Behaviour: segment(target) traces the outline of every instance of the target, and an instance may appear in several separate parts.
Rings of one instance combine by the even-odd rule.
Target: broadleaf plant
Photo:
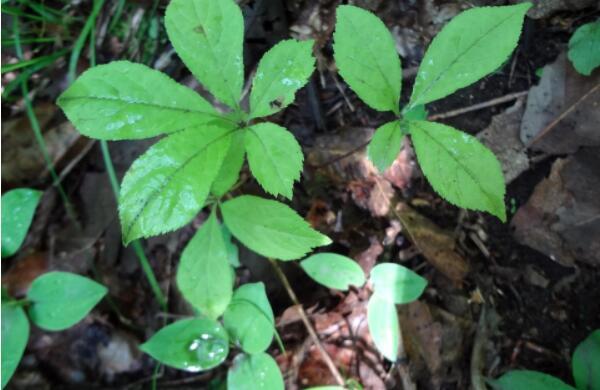
[[[597,68],[600,66],[600,19],[596,21],[580,26],[574,33],[569,41],[568,57],[577,71],[582,74],[588,76]]]
[[[36,190],[25,188],[19,188],[7,192],[2,195],[1,204],[1,229],[2,233],[1,242],[1,258],[13,256],[19,249],[23,243],[32,221],[38,204],[42,194],[42,192]]]
[[[472,8],[453,18],[432,41],[420,65],[409,102],[400,111],[401,71],[400,61],[391,35],[381,20],[368,11],[348,5],[338,7],[335,32],[334,55],[340,75],[366,104],[377,111],[390,111],[396,114],[397,120],[385,124],[377,129],[368,148],[368,156],[381,172],[390,166],[400,151],[404,136],[411,135],[418,161],[434,190],[451,203],[464,208],[486,211],[505,221],[506,215],[504,200],[505,184],[500,164],[492,153],[474,138],[451,127],[423,120],[424,105],[447,96],[459,89],[466,87],[499,68],[508,58],[518,42],[525,13],[531,6],[530,2],[509,6]]]

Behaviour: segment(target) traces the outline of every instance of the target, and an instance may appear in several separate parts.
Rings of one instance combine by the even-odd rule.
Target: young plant
[[[573,34],[569,42],[568,57],[577,71],[581,74],[588,76],[600,65],[600,20],[580,26]]]
[[[508,58],[517,44],[526,11],[532,6],[529,2],[511,6],[471,8],[452,19],[432,41],[421,63],[408,104],[401,111],[399,107],[402,80],[400,60],[396,51],[393,38],[381,20],[368,11],[352,6],[338,6],[335,32],[334,55],[340,74],[346,82],[367,105],[376,110],[393,112],[398,118],[377,128],[368,148],[368,156],[379,170],[383,171],[392,164],[400,151],[404,135],[410,135],[422,170],[435,191],[451,203],[464,208],[486,211],[505,221],[506,215],[504,199],[505,184],[500,164],[492,152],[473,137],[449,126],[424,120],[424,105],[447,96],[459,89],[470,85],[501,66]]]
[[[572,372],[575,384],[577,390],[593,390],[600,389],[600,329],[593,332],[583,341],[576,347],[572,357]],[[535,390],[539,389],[574,390],[572,386],[566,384],[558,378],[539,372],[526,370],[514,370],[506,373],[496,380],[488,380],[489,384],[496,390]]]
[[[283,389],[283,380],[272,358],[264,352],[271,343],[274,332],[273,314],[262,284],[243,285],[234,292],[236,252],[230,233],[248,248],[268,258],[291,260],[302,257],[315,247],[330,244],[329,238],[312,229],[293,209],[281,202],[245,195],[222,202],[222,198],[237,181],[246,155],[251,172],[267,193],[292,198],[294,181],[299,180],[303,161],[301,148],[290,132],[261,118],[274,114],[292,103],[296,91],[304,85],[313,71],[312,41],[284,40],[269,50],[259,62],[249,98],[249,111],[244,111],[241,102],[244,73],[242,48],[244,25],[241,10],[233,0],[172,0],[167,7],[165,19],[167,33],[175,50],[191,72],[215,98],[230,109],[221,114],[204,98],[161,73],[140,64],[118,61],[88,69],[60,96],[58,103],[78,130],[89,137],[105,140],[137,139],[164,136],[133,163],[123,179],[119,200],[119,213],[125,245],[138,238],[162,234],[179,228],[190,222],[207,203],[213,206],[210,215],[184,249],[176,277],[178,287],[184,297],[198,311],[199,316],[175,322],[160,330],[140,348],[156,359],[172,367],[195,372],[214,368],[228,356],[230,341],[245,353],[235,358],[227,380],[235,390],[237,383],[265,383],[266,388]],[[219,211],[224,222],[219,222]]]

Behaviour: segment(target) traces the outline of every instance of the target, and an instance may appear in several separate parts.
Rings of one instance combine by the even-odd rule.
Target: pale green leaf
[[[210,104],[192,89],[182,86],[164,74],[144,65],[123,61],[117,61],[104,65],[100,65],[87,70],[60,96],[57,102],[68,118],[81,133],[89,137],[108,140],[141,139],[174,132],[187,128],[219,120],[219,116]]]
[[[14,255],[20,248],[26,236],[34,216],[36,208],[43,192],[26,188],[20,188],[9,191],[2,195],[1,202],[1,257],[8,257]]]
[[[369,331],[375,345],[381,354],[390,361],[396,362],[400,340],[400,332],[397,312],[395,304],[383,298],[376,292],[369,300],[367,307],[367,319]]]
[[[473,8],[463,12],[452,19],[433,40],[427,50],[419,68],[415,81],[410,102],[411,106],[428,103],[446,96],[461,88],[468,86],[500,67],[510,56],[517,44],[520,35],[525,14],[531,6],[530,2],[510,6]]]
[[[238,103],[241,96],[244,75],[243,64],[243,43],[244,23],[241,11],[233,0],[172,0],[167,7],[165,18],[165,24],[168,36],[177,53],[195,77],[219,100],[232,108],[238,108]]]
[[[233,279],[226,246],[223,234],[214,211],[209,218],[198,230],[183,251],[176,278],[177,285],[184,298],[194,307],[209,318],[216,319],[224,312],[231,300],[233,292]]]
[[[241,286],[236,290],[230,303],[223,316],[223,323],[229,334],[232,341],[238,344],[247,353],[254,354],[262,352],[266,350],[272,342],[275,326],[274,319],[274,315],[266,294],[265,288],[263,283],[249,283]]]
[[[231,130],[215,126],[202,126],[173,134],[159,141],[134,162],[124,177],[119,200],[119,210],[124,242],[128,243],[137,238],[153,236],[177,229],[190,222],[202,207],[229,147]]]
[[[211,193],[217,197],[220,197],[227,193],[237,181],[239,177],[240,171],[244,163],[245,151],[244,138],[244,134],[241,130],[231,135],[231,140],[229,148],[219,172],[212,185]]]
[[[250,118],[267,116],[277,112],[286,107],[293,102],[296,91],[303,87],[307,82],[314,69],[315,59],[312,55],[312,49],[314,41],[310,40],[302,42],[290,39],[282,41],[271,48],[260,60],[253,82],[250,98]]]
[[[573,376],[575,380],[576,387],[581,390],[589,390],[600,389],[600,329],[593,332],[582,342],[577,346],[573,354],[572,365]]]
[[[227,388],[230,390],[284,390],[284,384],[283,378],[278,366],[274,359],[266,353],[260,353],[252,355],[241,354],[237,355],[228,371],[227,378]]]
[[[574,390],[574,388],[566,384],[558,378],[540,372],[525,370],[514,370],[506,373],[496,380],[490,380],[489,384],[496,390]]]
[[[229,349],[229,342],[226,330],[216,321],[206,318],[191,318],[178,321],[162,328],[145,343],[140,346],[141,350],[165,365],[190,372],[198,372],[211,369],[222,363],[228,355]]]
[[[317,282],[329,288],[341,290],[346,290],[352,285],[360,288],[365,283],[365,278],[363,270],[357,262],[345,256],[333,253],[320,253],[311,256],[301,262],[300,265],[309,276]]]
[[[263,256],[283,260],[292,260],[300,258],[316,247],[330,244],[331,240],[326,236],[316,231],[290,207],[279,202],[249,195],[244,195],[225,202],[221,208],[225,223],[233,235],[248,248]]]
[[[381,298],[396,304],[403,304],[411,302],[417,299],[423,292],[427,284],[426,279],[409,269],[398,264],[392,263],[383,263],[375,266],[371,271],[370,278],[373,284],[375,293]]]
[[[569,42],[569,46],[568,57],[577,71],[584,75],[590,75],[594,69],[600,66],[600,20],[580,26],[574,33]]]
[[[273,123],[265,122],[248,127],[245,138],[245,144],[249,165],[253,175],[265,190],[269,193],[276,196],[280,194],[290,199],[292,198],[294,181],[299,180],[302,169],[303,159],[302,149],[292,134],[284,128]]]
[[[12,303],[3,301],[1,307],[1,388],[4,388],[16,370],[22,357],[28,341],[30,326],[24,311],[22,308]]]
[[[420,166],[435,191],[452,204],[469,209],[486,211],[496,216],[503,221],[507,220],[504,201],[505,189],[505,183],[500,164],[494,154],[474,137],[451,127],[433,122],[419,121],[410,121],[409,126],[411,137]]]
[[[340,74],[353,91],[368,105],[374,109],[381,111],[392,111],[397,113],[400,96],[402,78],[400,60],[395,48],[395,43],[389,31],[380,19],[368,11],[354,6],[345,5],[337,7],[337,18],[334,36],[334,57]]]
[[[401,128],[401,122],[397,121],[393,121],[385,124],[378,128],[374,134],[368,146],[367,150],[368,158],[372,161],[379,171],[383,173],[394,161],[400,152],[402,145],[402,139],[404,134]]]
[[[88,278],[72,273],[54,271],[42,275],[34,280],[27,294],[27,299],[32,303],[29,307],[29,315],[32,322],[42,329],[53,331],[63,330],[76,324],[83,319],[106,294],[108,290],[100,284]]]

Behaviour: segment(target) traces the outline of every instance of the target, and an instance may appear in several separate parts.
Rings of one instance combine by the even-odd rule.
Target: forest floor
[[[391,118],[364,105],[337,74],[332,56],[332,36],[337,0],[241,0],[246,23],[245,70],[250,77],[264,51],[283,38],[316,39],[317,70],[291,106],[271,119],[291,130],[304,148],[305,166],[301,181],[296,184],[292,206],[314,226],[335,241],[328,250],[351,256],[368,272],[376,262],[397,261],[426,277],[430,285],[420,300],[399,308],[406,357],[393,366],[377,354],[366,329],[366,288],[337,293],[313,283],[294,262],[284,267],[326,349],[342,372],[369,389],[402,388],[403,375],[419,389],[469,389],[474,376],[496,377],[513,368],[543,371],[572,384],[570,357],[575,347],[594,329],[600,328],[600,124],[600,69],[587,77],[576,74],[565,55],[569,38],[579,25],[598,19],[600,11],[595,1],[539,1],[527,18],[517,50],[500,70],[450,97],[428,105],[429,117],[476,135],[500,157],[507,180],[508,223],[485,214],[461,210],[442,200],[424,179],[408,140],[394,165],[382,175],[366,158],[365,147],[375,128]],[[52,40],[23,44],[26,60],[66,51],[44,66],[2,73],[2,191],[25,186],[45,191],[21,254],[2,262],[2,284],[15,296],[23,296],[34,277],[51,270],[65,270],[91,276],[109,288],[109,297],[82,322],[66,331],[51,334],[34,328],[23,360],[8,388],[149,388],[156,363],[136,347],[172,318],[190,314],[173,281],[181,251],[206,216],[203,212],[192,223],[176,232],[146,240],[143,246],[169,303],[167,314],[157,304],[132,249],[122,246],[117,209],[98,143],[80,135],[55,105],[56,98],[67,86],[70,53],[91,11],[91,1],[47,1],[43,4],[64,11],[64,19],[47,21],[20,16],[23,33]],[[170,47],[162,24],[166,1],[137,0],[105,2],[92,29],[97,64],[122,58],[144,63],[205,94]],[[287,351],[271,346],[289,389],[335,383],[267,261],[241,247],[238,281],[264,281],[276,315],[276,326]],[[392,31],[403,64],[403,103],[408,100],[416,70],[428,44],[446,22],[469,5],[457,0],[358,0],[353,3],[375,12]],[[69,216],[53,182],[35,139],[21,89],[12,82],[29,69],[30,98],[56,171],[75,212]],[[198,374],[162,368],[157,375],[159,388],[221,388],[226,367]],[[120,179],[134,159],[156,140],[110,142],[111,155]],[[2,6],[2,64],[17,62],[11,36],[14,11],[6,11]],[[263,194],[245,166],[236,194]],[[91,65],[88,39],[76,64],[79,73]],[[479,0],[471,5],[500,5],[508,2]]]

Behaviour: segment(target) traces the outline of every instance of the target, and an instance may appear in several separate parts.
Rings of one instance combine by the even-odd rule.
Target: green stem
[[[68,69],[67,77],[69,84],[75,80],[77,65],[81,52],[89,34],[94,26],[95,26],[96,18],[99,12],[104,4],[105,0],[94,0],[92,11],[85,24],[82,30],[73,47],[73,50],[70,59]]]

